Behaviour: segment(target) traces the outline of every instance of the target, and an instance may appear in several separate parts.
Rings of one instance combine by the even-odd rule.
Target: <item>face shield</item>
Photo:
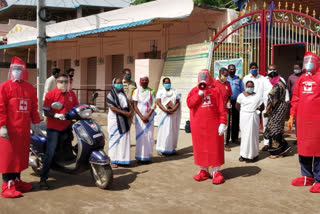
[[[199,89],[203,90],[204,89],[208,86],[212,84],[212,79],[210,75],[208,70],[206,69],[204,69],[200,71],[198,75],[198,85]]]
[[[303,70],[307,71],[305,72],[310,72],[312,74],[316,74],[314,73],[319,72],[320,62],[320,57],[315,54],[311,52],[307,52],[305,55],[303,63]]]
[[[10,66],[9,75],[9,79],[11,79],[13,81],[28,80],[28,74],[27,72],[25,63],[18,57],[13,57]]]
[[[22,75],[23,67],[22,65],[11,65],[11,77],[10,79],[14,81],[18,81],[22,79]]]

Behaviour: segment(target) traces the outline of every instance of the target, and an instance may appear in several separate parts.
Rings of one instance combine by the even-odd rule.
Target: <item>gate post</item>
[[[261,13],[261,32],[260,53],[260,74],[264,76],[265,76],[266,72],[266,52],[267,54],[266,45],[266,25],[267,27],[266,18],[266,11],[264,8]]]

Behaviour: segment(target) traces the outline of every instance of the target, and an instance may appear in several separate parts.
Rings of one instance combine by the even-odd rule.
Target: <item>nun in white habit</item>
[[[151,161],[154,142],[153,133],[154,127],[154,123],[155,111],[154,113],[155,105],[155,94],[154,90],[148,87],[149,81],[148,76],[140,76],[140,85],[133,93],[132,99],[134,104],[135,116],[136,141],[136,149],[135,158],[140,162],[149,162]]]

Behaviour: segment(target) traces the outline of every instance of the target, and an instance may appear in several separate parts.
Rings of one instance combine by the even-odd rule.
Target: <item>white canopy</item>
[[[103,32],[133,27],[147,24],[161,20],[180,19],[188,17],[191,13],[194,7],[193,0],[159,0],[125,8],[115,10],[72,20],[49,25],[46,28],[46,33],[49,38],[48,41],[54,41],[67,39],[89,34],[93,34]],[[8,43],[7,47],[0,47],[0,49],[20,46],[25,45],[35,44],[37,36],[37,29],[20,32],[8,35]]]

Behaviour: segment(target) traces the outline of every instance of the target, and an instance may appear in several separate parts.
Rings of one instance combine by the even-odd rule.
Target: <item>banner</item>
[[[214,61],[214,76],[218,76],[219,74],[219,69],[223,67],[228,68],[228,65],[232,64],[236,66],[236,71],[235,75],[239,76],[241,78],[243,77],[243,73],[242,69],[243,59],[241,58],[236,58],[238,59],[221,60]]]
[[[172,87],[174,89],[181,94],[181,119],[180,128],[184,130],[185,123],[189,118],[189,110],[186,103],[186,99],[188,94],[191,89],[197,85],[198,77],[198,72],[202,69],[206,68],[208,61],[210,41],[205,43],[195,44],[186,46],[169,49],[167,55],[164,66],[158,89],[158,91],[163,87],[162,82],[163,78],[168,77],[170,78]],[[155,124],[157,127],[162,118],[156,117],[155,120]],[[156,113],[160,111],[157,106]]]

